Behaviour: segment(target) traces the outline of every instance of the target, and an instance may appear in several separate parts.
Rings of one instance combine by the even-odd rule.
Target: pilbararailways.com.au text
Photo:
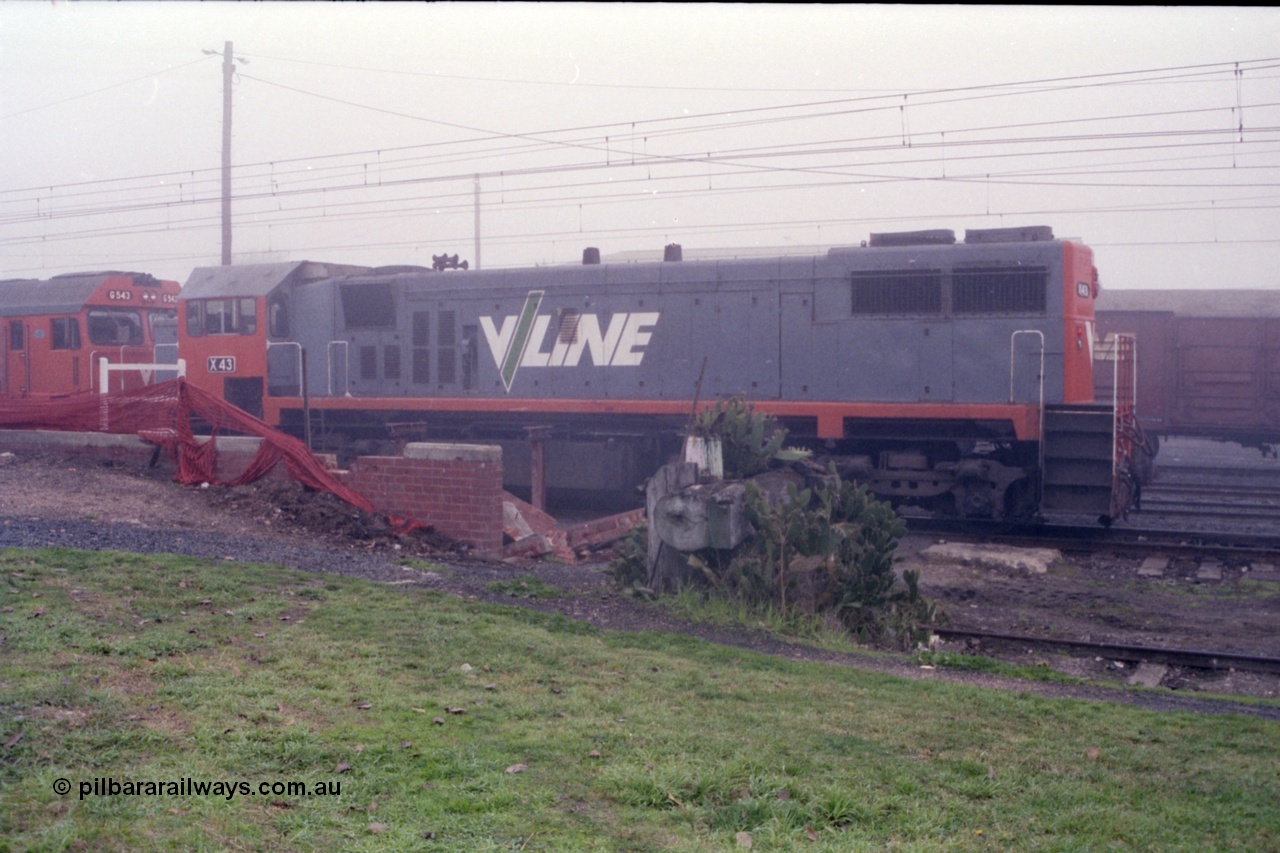
[[[76,787],[81,800],[92,797],[128,796],[149,797],[220,797],[231,802],[235,797],[272,796],[304,797],[315,796],[341,796],[341,784],[338,780],[309,783],[298,781],[283,781],[252,783],[247,781],[203,781],[186,777],[175,780],[159,780],[119,779],[112,777],[96,777],[91,780],[80,781]],[[67,778],[58,778],[53,784],[54,792],[64,797],[72,791],[72,783]]]

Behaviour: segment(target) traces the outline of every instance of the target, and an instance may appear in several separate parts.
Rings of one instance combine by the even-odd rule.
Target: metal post
[[[550,436],[551,426],[539,425],[541,426],[525,426],[530,444],[531,456],[531,496],[530,503],[539,510],[546,511],[546,486],[545,443]]]
[[[474,176],[473,194],[474,208],[474,249],[473,268],[477,270],[481,269],[481,234],[480,191],[480,177],[478,173]]]
[[[307,376],[307,361],[305,348],[299,347],[301,389],[304,423],[304,441],[308,450],[312,450],[311,425]]]

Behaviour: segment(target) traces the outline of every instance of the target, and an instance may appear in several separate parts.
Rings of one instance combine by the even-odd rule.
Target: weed
[[[564,591],[555,586],[544,582],[533,576],[526,578],[492,582],[486,585],[487,591],[496,594],[515,598],[534,599],[540,598],[545,599],[559,598],[564,596]]]

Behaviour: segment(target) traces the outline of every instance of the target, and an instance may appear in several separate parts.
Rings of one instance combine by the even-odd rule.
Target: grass
[[[1027,680],[1060,683],[1079,683],[1080,679],[1061,673],[1044,664],[1028,665],[1019,665],[1004,663],[981,655],[961,654],[946,652],[922,651],[916,653],[915,660],[921,665],[931,666],[940,669],[986,673]]]
[[[675,617],[694,622],[764,631],[784,640],[799,641],[818,649],[852,654],[871,655],[876,653],[856,643],[845,626],[832,614],[811,615],[797,612],[784,615],[774,608],[753,607],[735,599],[709,595],[695,588],[686,588],[674,594],[658,599],[657,604]]]
[[[547,599],[564,597],[565,593],[554,585],[546,583],[536,577],[530,576],[526,578],[492,582],[486,585],[486,590],[492,593],[514,598],[533,599]]]
[[[733,850],[749,832],[755,849],[772,851],[1223,850],[1280,849],[1280,724],[1248,717],[1158,714],[1123,706],[973,689],[778,659],[659,633],[603,634],[563,617],[269,567],[48,549],[0,553],[0,850],[511,850],[574,851]],[[339,785],[337,795],[257,794],[236,787],[293,783]],[[147,795],[146,782],[229,783],[232,796],[160,790]],[[140,784],[143,795],[94,795],[93,780]],[[60,777],[73,783],[66,797],[52,789]]]

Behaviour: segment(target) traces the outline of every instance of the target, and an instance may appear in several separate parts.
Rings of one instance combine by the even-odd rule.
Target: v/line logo
[[[520,314],[503,317],[499,327],[491,316],[480,316],[480,323],[493,358],[508,393],[519,367],[577,367],[584,352],[589,352],[593,367],[637,366],[641,364],[654,327],[660,318],[660,312],[622,312],[613,314],[606,328],[602,329],[599,314],[578,314],[572,335],[561,335],[558,329],[550,334],[552,341],[547,340],[551,325],[552,315],[537,313],[545,291],[530,291]]]

